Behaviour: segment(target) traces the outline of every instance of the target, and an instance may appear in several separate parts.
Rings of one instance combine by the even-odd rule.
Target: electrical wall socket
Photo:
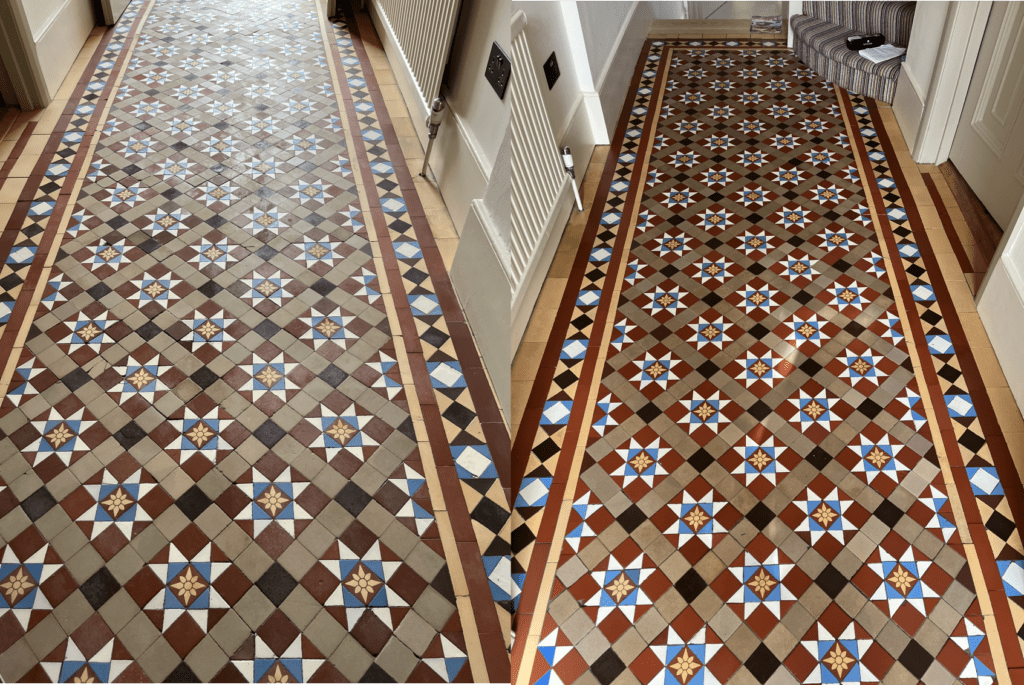
[[[507,55],[501,49],[497,42],[494,42],[490,53],[485,72],[485,77],[492,86],[499,98],[503,100],[510,79],[512,67],[511,62]]]

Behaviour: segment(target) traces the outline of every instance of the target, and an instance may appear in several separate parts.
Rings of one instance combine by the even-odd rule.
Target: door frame
[[[52,100],[46,87],[44,76],[35,51],[29,48],[29,40],[32,35],[22,7],[8,0],[0,0],[0,58],[6,71],[17,101],[6,104],[16,105],[25,111],[40,109],[48,105]]]
[[[925,99],[925,109],[912,150],[912,156],[919,164],[940,164],[948,160],[954,137],[965,105],[970,84],[979,54],[987,23],[993,4],[992,0],[951,2],[947,13],[940,52]]]

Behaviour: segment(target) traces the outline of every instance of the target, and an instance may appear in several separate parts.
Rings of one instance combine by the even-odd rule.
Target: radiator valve
[[[439,97],[434,100],[425,122],[428,130],[428,143],[425,152],[423,166],[420,174],[421,178],[426,176],[429,159],[434,139],[436,138],[442,120],[444,115],[445,103],[443,99]]]
[[[575,182],[575,176],[574,163],[569,146],[564,146],[561,151],[563,165],[571,180],[570,181],[575,195],[577,207],[579,211],[583,210],[582,200],[578,189]]]

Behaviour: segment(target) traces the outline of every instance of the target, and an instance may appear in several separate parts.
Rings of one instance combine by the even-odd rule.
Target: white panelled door
[[[950,154],[950,159],[1001,228],[1007,229],[1013,214],[1024,192],[1024,42],[1024,2],[994,2]]]

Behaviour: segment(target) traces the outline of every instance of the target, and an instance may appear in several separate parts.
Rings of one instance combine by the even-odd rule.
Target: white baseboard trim
[[[980,317],[1011,391],[1019,408],[1024,412],[1024,360],[1020,355],[1020,322],[1024,320],[1024,281],[1014,268],[1008,266],[1003,257],[991,264],[991,271],[977,308]]]
[[[918,139],[921,125],[925,114],[925,102],[917,83],[911,71],[904,64],[899,77],[892,106],[893,112],[904,138],[910,146],[912,156],[916,160],[920,158],[921,152]]]
[[[463,235],[460,240],[451,270],[451,278],[486,369],[506,417],[511,417],[511,350],[510,323],[507,315],[511,297],[511,284],[506,276],[491,236],[499,231],[482,200],[475,200],[471,204]]]

